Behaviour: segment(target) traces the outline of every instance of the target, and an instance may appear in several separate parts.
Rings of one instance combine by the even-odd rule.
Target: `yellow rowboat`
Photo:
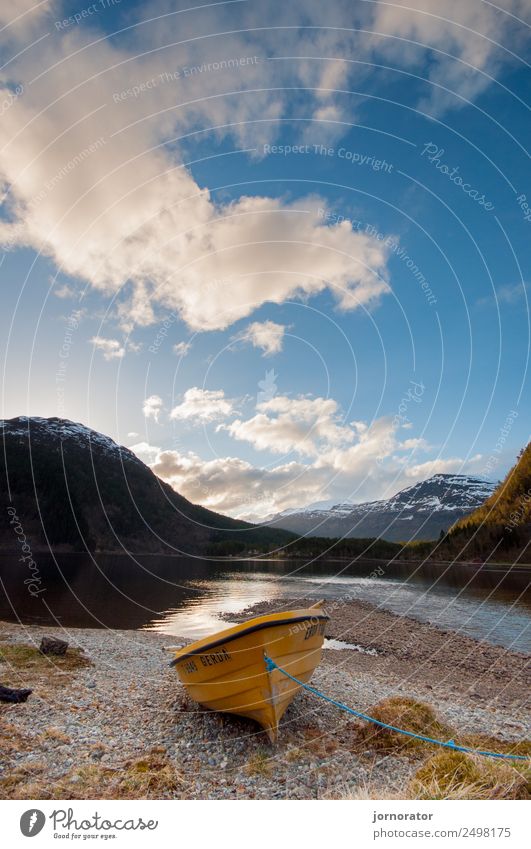
[[[208,709],[234,714],[254,719],[267,731],[271,742],[275,742],[280,719],[301,687],[274,669],[268,670],[265,657],[269,657],[277,664],[304,683],[308,683],[321,658],[326,623],[329,617],[322,609],[323,601],[309,608],[270,614],[251,619],[193,643],[176,651],[171,665],[176,667],[181,682],[192,699]]]

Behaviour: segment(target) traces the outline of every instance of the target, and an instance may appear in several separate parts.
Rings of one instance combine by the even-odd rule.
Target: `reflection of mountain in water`
[[[57,564],[50,555],[39,555],[38,562],[45,593],[33,598],[24,586],[20,563],[14,558],[1,558],[1,571],[8,602],[3,598],[0,604],[0,617],[14,620],[12,606],[22,621],[52,623],[54,616],[65,627],[103,627],[131,629],[138,628],[154,618],[160,610],[172,606],[180,607],[195,594],[192,588],[179,585],[179,573],[185,565],[186,581],[205,578],[212,574],[211,565],[206,561],[144,556],[141,563],[126,556],[100,556],[96,564],[89,556],[70,554],[56,558]]]
[[[45,592],[36,598],[28,593],[21,564],[15,557],[0,557],[0,572],[6,592],[0,596],[0,619],[29,623],[60,624],[66,627],[101,627],[133,629],[149,626],[170,633],[192,638],[200,624],[213,631],[220,627],[219,614],[240,610],[253,603],[271,599],[300,598],[356,599],[363,600],[400,614],[462,632],[496,643],[526,650],[524,630],[529,621],[530,602],[525,603],[522,596],[530,576],[525,571],[505,573],[462,564],[450,567],[430,563],[418,569],[403,563],[381,564],[381,573],[375,577],[375,561],[361,561],[346,567],[331,561],[310,565],[288,561],[236,561],[222,562],[146,555],[136,560],[127,556],[99,556],[97,563],[87,555],[65,554],[54,560],[49,556],[39,556],[39,567]]]

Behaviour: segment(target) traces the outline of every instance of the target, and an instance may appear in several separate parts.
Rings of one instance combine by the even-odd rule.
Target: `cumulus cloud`
[[[231,399],[227,399],[223,390],[207,390],[194,387],[186,390],[182,403],[176,406],[171,410],[170,417],[175,420],[192,420],[205,423],[227,418],[234,411],[234,403]]]
[[[153,419],[158,423],[160,415],[163,409],[163,401],[161,397],[157,395],[152,395],[145,399],[143,404],[142,411],[146,419]]]
[[[465,463],[460,458],[419,460],[419,455],[427,453],[430,447],[423,439],[406,436],[394,417],[388,416],[370,422],[342,420],[338,404],[334,399],[275,396],[258,404],[256,416],[217,426],[237,440],[247,442],[257,451],[274,455],[294,453],[298,458],[283,457],[276,465],[272,463],[264,467],[234,456],[223,456],[204,461],[195,451],[167,450],[143,442],[131,447],[159,476],[190,500],[227,514],[255,521],[286,509],[302,507],[324,499],[362,501],[388,497],[414,480],[422,480],[438,472],[472,471],[482,458],[478,455]],[[210,421],[233,412],[233,404],[220,392],[195,389],[186,392],[176,418]]]
[[[335,93],[369,71],[348,61],[349,57],[391,53],[404,65],[417,67],[429,58],[430,80],[474,96],[489,80],[433,50],[448,50],[488,74],[507,56],[494,43],[511,33],[512,18],[487,3],[448,0],[442,16],[437,0],[400,0],[392,4],[358,4],[337,0],[326,7],[313,1],[283,5],[275,20],[283,29],[265,29],[263,5],[215,6],[176,16],[173,4],[159,4],[165,18],[129,31],[127,43],[99,38],[97,15],[81,25],[53,33],[9,64],[9,77],[0,75],[0,96],[6,97],[15,80],[24,84],[24,93],[3,112],[0,127],[0,184],[9,189],[0,228],[0,242],[33,248],[52,258],[62,271],[84,280],[107,295],[120,295],[115,306],[126,330],[155,321],[158,306],[175,311],[195,330],[224,329],[265,303],[315,295],[328,287],[345,310],[375,302],[389,291],[385,244],[352,230],[347,221],[327,227],[318,212],[324,201],[313,198],[293,204],[283,199],[244,196],[227,206],[211,197],[187,169],[187,136],[206,131],[205,138],[228,141],[256,156],[279,131],[279,119],[298,113],[341,128],[341,116],[352,119],[352,104]],[[17,0],[7,16],[22,14],[21,21],[36,19],[49,6],[41,3],[33,14],[27,0]],[[501,9],[518,14],[528,8],[528,0],[503,0]],[[442,97],[432,85],[426,97]],[[180,45],[159,50],[174,39]],[[310,29],[296,29],[303,19]]]
[[[93,336],[90,341],[96,350],[101,351],[105,360],[109,361],[115,359],[121,359],[125,356],[126,350],[125,346],[120,341],[116,339],[105,338],[100,336]]]
[[[293,487],[296,483],[298,497],[301,504],[311,503],[320,497],[327,480],[326,470],[317,469],[293,462],[280,465],[272,469],[261,469],[237,457],[223,457],[207,461],[200,458],[196,453],[165,450],[142,443],[131,448],[153,471],[177,491],[194,503],[199,503],[216,511],[242,518],[257,519],[294,505]]]
[[[166,142],[201,127],[229,124],[232,136],[252,127],[265,127],[263,117],[271,117],[270,133],[284,108],[280,91],[220,97],[228,89],[264,88],[264,61],[186,76],[168,77],[171,56],[153,51],[138,59],[104,39],[86,51],[87,27],[76,27],[42,42],[16,68],[31,85],[3,115],[0,130],[0,173],[9,190],[5,217],[0,224],[0,241],[32,247],[51,257],[66,274],[84,279],[106,294],[120,293],[117,308],[125,330],[154,322],[156,305],[175,311],[195,330],[224,329],[268,300],[279,304],[288,298],[313,295],[330,287],[343,308],[350,310],[378,299],[388,291],[385,247],[367,235],[353,231],[347,223],[327,227],[317,212],[324,202],[312,198],[296,205],[268,197],[243,197],[228,206],[216,203],[187,170],[184,147]],[[212,42],[199,39],[173,54],[177,66],[198,67],[211,57]],[[228,35],[217,42],[218,59],[256,55],[257,43]],[[148,81],[156,96],[145,96],[133,86]],[[195,104],[176,109],[175,102]],[[236,137],[237,145],[248,140]]]
[[[290,398],[286,396],[276,396],[257,404],[258,413],[249,420],[238,419],[228,425],[221,426],[229,432],[233,438],[251,443],[256,449],[262,451],[266,450],[276,453],[288,453],[293,451],[301,455],[316,456],[326,449],[349,443],[354,439],[354,430],[340,424],[337,402],[330,398]]]
[[[418,455],[427,453],[430,447],[422,438],[402,437],[402,430],[394,417],[383,417],[372,422],[355,421],[345,424],[340,420],[338,404],[332,399],[277,396],[258,405],[260,411],[252,418],[218,426],[238,440],[248,441],[256,451],[273,454],[294,452],[300,459],[283,458],[277,465],[271,464],[264,467],[234,456],[223,456],[204,461],[195,451],[167,450],[143,442],[131,448],[154,472],[190,500],[220,512],[255,522],[283,510],[302,507],[324,500],[357,502],[389,497],[401,488],[440,472],[473,472],[479,469],[482,456],[477,455],[466,462],[459,458],[434,458],[421,462]],[[192,408],[180,415],[212,420],[215,404],[225,400],[222,393],[203,393],[194,389]]]
[[[160,477],[188,499],[222,513],[251,521],[259,521],[283,510],[303,507],[325,499],[337,502],[346,500],[357,502],[389,497],[415,480],[423,480],[438,472],[448,471],[465,473],[477,470],[480,459],[479,455],[468,462],[455,458],[450,460],[436,459],[423,463],[411,463],[411,451],[404,457],[405,445],[396,439],[389,440],[389,433],[392,429],[391,420],[386,420],[383,424],[378,422],[366,426],[360,437],[363,448],[355,457],[351,453],[348,466],[340,463],[341,451],[336,452],[334,463],[322,458],[314,458],[312,462],[289,461],[272,467],[260,467],[240,458],[227,456],[204,461],[197,453],[167,450],[145,443],[132,446],[132,450]]]
[[[248,342],[255,347],[263,350],[265,356],[269,356],[281,352],[283,345],[284,336],[287,326],[268,320],[264,322],[254,322],[249,325],[238,338],[244,342]]]
[[[129,352],[138,353],[142,348],[142,343],[129,339],[123,342],[117,339],[103,337],[96,335],[90,339],[90,343],[94,346],[94,348],[102,353],[105,360],[110,361],[116,359],[122,359],[129,350]]]

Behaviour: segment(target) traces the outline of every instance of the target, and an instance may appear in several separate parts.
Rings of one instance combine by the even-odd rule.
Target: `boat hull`
[[[321,659],[327,615],[317,607],[302,610],[290,611],[256,618],[188,646],[178,651],[173,662],[180,679],[190,697],[207,709],[247,717],[257,721],[267,732],[272,743],[276,740],[279,721],[301,687],[274,669],[268,671],[265,660],[266,656],[302,682],[307,683]]]

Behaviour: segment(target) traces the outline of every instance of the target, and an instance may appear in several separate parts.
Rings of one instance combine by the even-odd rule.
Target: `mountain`
[[[445,556],[475,557],[499,559],[501,554],[505,555],[509,552],[516,558],[517,553],[526,551],[531,539],[531,442],[520,453],[516,463],[506,477],[484,503],[469,514],[457,521],[446,537],[438,555]],[[529,555],[524,559],[529,563]]]
[[[0,438],[3,450],[0,459],[0,548],[14,550],[26,540],[33,550],[49,546],[61,550],[124,551],[162,553],[235,553],[251,547],[284,544],[293,538],[291,534],[275,529],[260,527],[223,516],[191,503],[160,479],[135,455],[109,438],[81,424],[60,418],[19,417],[0,421]]]
[[[312,507],[297,511],[286,511],[271,518],[268,522],[269,526],[280,527],[299,534],[323,537],[377,537],[392,541],[401,541],[438,539],[441,530],[446,531],[457,521],[483,503],[493,492],[496,485],[474,477],[457,475],[437,474],[427,480],[402,490],[390,499],[357,504],[341,503],[327,509]]]

